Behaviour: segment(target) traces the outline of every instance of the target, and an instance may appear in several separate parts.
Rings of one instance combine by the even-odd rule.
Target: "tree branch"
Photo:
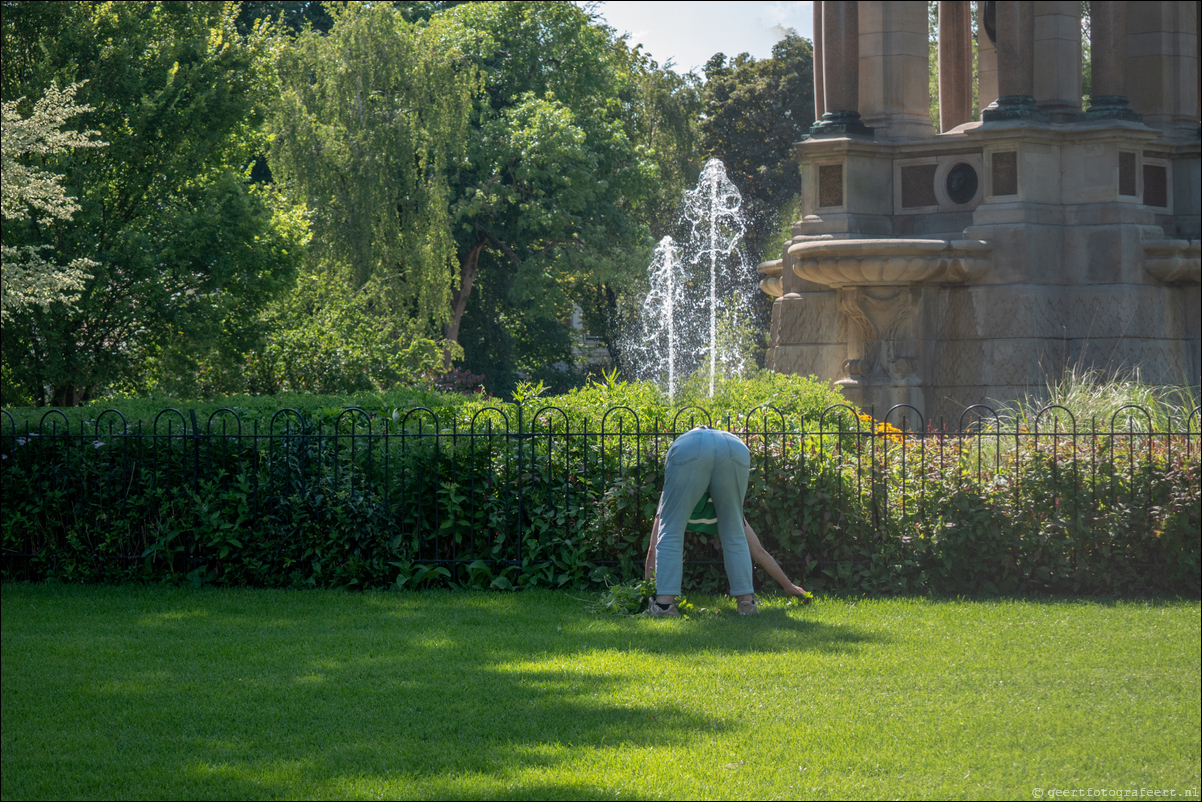
[[[481,231],[487,238],[487,239],[507,254],[514,264],[515,268],[520,269],[522,263],[520,259],[508,244],[500,240],[487,231]]]
[[[546,256],[550,251],[553,248],[560,245],[577,245],[582,247],[586,245],[584,241],[577,238],[571,238],[573,239],[553,240],[549,241],[547,245],[541,250],[541,255]]]

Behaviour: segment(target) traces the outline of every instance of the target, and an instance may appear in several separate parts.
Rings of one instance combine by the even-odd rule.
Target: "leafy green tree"
[[[110,145],[105,149],[61,153],[48,159],[46,167],[64,175],[62,185],[80,204],[72,220],[45,231],[36,218],[14,231],[5,225],[5,245],[52,245],[62,262],[88,257],[96,262],[73,310],[62,304],[27,308],[5,322],[3,345],[6,384],[28,399],[64,405],[79,403],[119,383],[141,388],[153,381],[155,368],[175,363],[196,369],[203,360],[234,362],[261,339],[258,310],[290,282],[302,244],[303,230],[270,192],[249,188],[246,173],[253,154],[263,149],[261,126],[266,102],[275,91],[270,55],[276,41],[264,25],[245,36],[236,30],[236,5],[223,3],[5,3],[1,92],[4,99],[40,97],[52,83],[79,83],[78,101],[92,109],[80,117]]]
[[[533,375],[555,361],[570,362],[573,342],[570,321],[573,301],[592,306],[605,285],[625,285],[646,263],[651,243],[643,216],[658,170],[651,148],[637,141],[639,94],[628,47],[573,3],[466,3],[436,15],[429,24],[458,46],[482,74],[483,86],[472,113],[465,161],[455,163],[449,184],[459,271],[444,332],[448,341],[463,342],[466,368],[485,375],[493,392],[505,392],[521,370]]]
[[[321,358],[324,347],[352,330],[371,333],[377,345],[371,364],[393,364],[420,341],[442,338],[445,366],[465,351],[466,368],[487,375],[491,389],[505,391],[523,371],[558,382],[573,379],[573,303],[583,306],[589,328],[605,330],[613,302],[646,263],[649,223],[674,217],[681,190],[696,177],[693,156],[698,95],[696,78],[681,79],[619,41],[612,31],[572,4],[397,3],[329,8],[333,24],[326,36],[301,24],[294,46],[280,51],[281,103],[272,125],[271,173],[290,195],[310,208],[313,240],[306,276],[348,281],[359,312],[349,317],[328,307],[344,296],[303,279],[289,304],[278,306],[279,348],[315,348],[294,354],[298,362],[346,365],[348,386],[403,374],[399,369],[358,371],[350,362]],[[333,326],[316,336],[317,320]]]
[[[268,317],[269,329],[264,346],[251,355],[246,369],[248,390],[256,394],[299,392],[329,394],[384,390],[399,384],[413,384],[439,371],[443,354],[435,341],[421,337],[398,346],[387,326],[373,325],[378,316],[370,293],[356,291],[345,272],[339,272],[335,264],[324,272],[311,266],[303,269],[292,292],[272,305]]]
[[[282,92],[272,121],[273,143],[269,162],[276,180],[309,208],[313,237],[306,277],[347,283],[359,315],[330,307],[352,297],[343,291],[318,292],[313,279],[301,282],[311,293],[290,303],[309,309],[308,316],[333,326],[317,337],[312,319],[276,340],[279,347],[302,349],[289,357],[305,363],[321,360],[319,343],[332,341],[351,326],[373,332],[369,340],[394,355],[376,350],[368,361],[383,364],[425,341],[438,340],[442,324],[449,319],[457,273],[448,176],[464,158],[472,96],[478,85],[476,72],[439,27],[410,23],[396,6],[353,4],[329,7],[334,23],[327,35],[310,28],[301,32],[291,47],[281,49],[278,65]],[[357,368],[346,378],[352,387],[365,380]],[[294,325],[297,318],[282,310],[281,325]]]
[[[263,21],[279,23],[285,31],[293,36],[297,36],[308,28],[324,33],[329,31],[334,21],[324,3],[313,0],[248,0],[239,4],[237,23],[240,32],[248,35]]]
[[[800,181],[792,149],[813,123],[813,50],[810,42],[790,33],[773,47],[772,58],[757,60],[745,53],[728,60],[724,54],[717,54],[705,65],[704,116],[700,123],[702,153],[723,160],[729,177],[741,191],[748,220],[746,246],[752,257],[773,258],[781,243],[774,240],[778,216],[800,191]]]
[[[244,33],[248,33],[261,21],[278,22],[294,37],[308,28],[327,34],[334,24],[334,17],[326,4],[317,0],[246,0],[239,4],[238,27]],[[392,0],[390,5],[400,12],[406,22],[427,21],[436,13],[459,4],[462,0]]]
[[[347,281],[360,319],[328,308],[345,296],[306,278],[273,318],[279,348],[298,347],[297,360],[306,361],[351,330],[380,332],[371,359],[362,363],[322,357],[322,363],[346,365],[349,386],[403,374],[396,362],[422,341],[442,339],[445,367],[465,351],[465,367],[487,375],[493,391],[506,391],[522,371],[570,381],[576,338],[570,323],[574,304],[582,305],[589,328],[604,330],[612,318],[607,312],[646,262],[649,223],[673,218],[684,184],[694,179],[695,116],[700,103],[696,78],[682,79],[629,48],[589,14],[570,4],[460,4],[445,2],[328,6],[333,24],[323,36],[309,5],[266,1],[248,16],[291,15],[295,46],[280,50],[281,102],[273,120],[272,177],[309,210],[313,235],[306,277]],[[389,370],[350,368],[369,362]]]
[[[699,124],[701,136],[700,150],[707,156],[722,159],[730,178],[740,190],[747,219],[744,247],[751,260],[778,259],[782,242],[780,233],[789,209],[795,209],[801,182],[792,149],[813,123],[813,54],[811,42],[791,33],[774,45],[771,59],[757,60],[745,53],[730,59],[718,52],[705,66],[704,115]],[[771,307],[769,296],[762,296],[754,318],[756,360],[762,364]]]
[[[627,121],[632,141],[653,161],[656,171],[652,192],[638,212],[656,241],[667,233],[672,233],[679,219],[681,201],[685,192],[694,188],[703,163],[698,125],[704,111],[703,84],[696,72],[679,74],[669,64],[661,66],[638,47],[629,53],[629,71],[633,90],[627,104]]]
[[[61,90],[53,82],[27,118],[17,111],[24,98],[2,103],[3,129],[0,135],[2,158],[2,211],[5,232],[10,224],[28,220],[31,208],[41,213],[39,223],[47,227],[57,220],[68,220],[81,207],[61,186],[61,177],[28,160],[43,160],[75,148],[99,147],[106,144],[94,138],[96,132],[78,132],[61,129],[68,119],[89,109],[73,102],[79,84],[73,84]],[[78,257],[65,267],[47,260],[43,254],[51,245],[26,245],[19,247],[3,245],[2,288],[0,295],[0,317],[7,318],[11,311],[35,304],[46,310],[54,303],[72,305],[91,276],[85,271],[97,263],[86,257]]]
[[[680,205],[684,193],[695,186],[702,165],[698,124],[703,108],[703,85],[697,73],[678,74],[669,63],[661,66],[642,51],[640,46],[628,52],[631,91],[627,101],[627,125],[633,144],[652,161],[656,172],[651,191],[634,213],[646,226],[653,242],[668,234],[681,238]],[[612,281],[577,286],[575,299],[583,311],[583,321],[588,331],[601,337],[624,375],[635,375],[627,360],[628,336],[648,288],[646,270],[650,255],[637,251],[639,258],[633,259],[631,274]]]

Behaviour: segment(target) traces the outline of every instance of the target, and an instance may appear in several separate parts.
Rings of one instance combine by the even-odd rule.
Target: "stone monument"
[[[930,121],[927,4],[923,2],[815,2],[816,117],[811,135],[795,149],[802,176],[803,214],[778,260],[760,264],[761,286],[774,300],[767,361],[770,369],[829,379],[850,399],[882,417],[895,404],[910,404],[931,424],[940,418],[953,427],[969,404],[1011,400],[1036,392],[1071,366],[1111,370],[1137,366],[1145,382],[1198,387],[1202,360],[1199,252],[1201,184],[1197,2],[1093,2],[1091,6],[1092,99],[1082,110],[1081,3],[1069,2],[939,2],[939,132]],[[980,120],[972,120],[972,48],[977,50]],[[979,36],[973,45],[972,14],[977,14]]]

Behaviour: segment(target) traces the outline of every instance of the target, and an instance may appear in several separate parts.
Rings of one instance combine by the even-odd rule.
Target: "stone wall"
[[[986,109],[985,118],[936,133],[918,113],[928,105],[925,58],[918,58],[916,25],[925,23],[925,3],[859,3],[857,16],[840,12],[823,26],[824,35],[846,42],[851,23],[859,29],[859,95],[827,92],[827,118],[798,149],[804,211],[778,261],[761,267],[774,302],[768,366],[775,370],[824,378],[879,415],[894,404],[909,403],[929,419],[954,420],[971,403],[1002,403],[1039,392],[1071,367],[1111,371],[1136,368],[1148,383],[1199,387],[1202,368],[1202,321],[1199,284],[1199,231],[1202,226],[1202,163],[1198,121],[1197,7],[1186,3],[1111,4],[1095,21],[1096,79],[1111,93],[1083,112],[1080,93],[1079,3],[1002,3],[999,37],[1019,37],[1019,45],[996,49],[985,35],[978,36],[982,106],[995,96],[1000,82],[1010,94]],[[976,247],[973,269],[942,269],[950,250]],[[940,43],[940,70],[952,69],[963,42]],[[962,39],[963,15],[950,7],[945,15]],[[941,78],[941,91],[959,91],[957,81]],[[859,113],[830,104],[857,102]],[[838,4],[821,3],[820,17]]]

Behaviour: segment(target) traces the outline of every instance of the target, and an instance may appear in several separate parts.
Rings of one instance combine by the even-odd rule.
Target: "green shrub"
[[[655,388],[612,378],[558,398],[542,398],[540,386],[519,385],[513,402],[415,390],[350,398],[297,398],[301,411],[284,413],[256,398],[233,414],[197,409],[200,428],[226,437],[192,437],[191,415],[166,414],[155,437],[122,437],[119,416],[86,410],[72,422],[57,413],[41,433],[4,424],[0,447],[5,506],[3,520],[4,575],[80,581],[167,581],[261,586],[416,587],[451,584],[503,590],[528,587],[598,587],[640,576],[675,413]],[[745,514],[769,550],[806,586],[871,593],[1199,593],[1199,438],[1095,432],[1076,437],[1011,433],[1003,449],[995,436],[904,435],[826,406],[839,398],[812,381],[768,375],[724,389],[695,421],[676,421],[680,431],[709,418],[744,435],[753,457]],[[687,586],[704,593],[726,588],[718,539],[691,535],[686,541]],[[127,419],[153,429],[153,406],[126,405]],[[777,411],[749,416],[735,406],[768,403]],[[364,410],[347,412],[334,401],[354,402]],[[65,420],[76,434],[61,437]]]
[[[1070,366],[1058,380],[1048,382],[1042,393],[1026,396],[1015,403],[999,405],[998,410],[1007,428],[1025,427],[1034,430],[1041,411],[1050,406],[1061,407],[1069,412],[1078,429],[1109,429],[1112,423],[1117,429],[1130,425],[1139,430],[1168,431],[1171,421],[1183,422],[1198,405],[1196,394],[1189,386],[1156,386],[1143,382],[1138,367],[1107,372]],[[1052,427],[1051,412],[1045,412],[1039,426],[1045,430]],[[1060,427],[1071,424],[1068,415],[1061,415]]]

